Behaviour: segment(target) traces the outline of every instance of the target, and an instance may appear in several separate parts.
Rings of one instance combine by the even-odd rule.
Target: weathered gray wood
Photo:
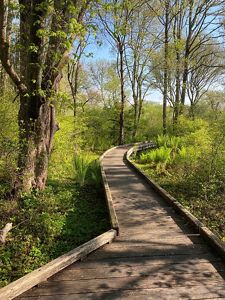
[[[63,255],[40,268],[36,270],[13,282],[0,290],[0,300],[12,299],[19,295],[53,275],[69,265],[80,259],[88,254],[93,251],[107,243],[112,241],[116,235],[116,230],[109,230],[109,231],[93,239],[86,243]]]
[[[106,200],[109,214],[110,219],[111,227],[117,231],[117,235],[119,235],[119,225],[116,213],[114,207],[112,198],[110,190],[108,184],[102,161],[104,159],[105,155],[112,151],[112,150],[116,148],[117,147],[115,147],[106,151],[100,158],[100,165],[102,180],[105,193]]]
[[[225,273],[225,267],[223,264],[217,265],[217,270],[210,262],[200,263],[196,263],[191,265],[187,263],[182,262],[179,264],[168,264],[170,263],[153,264],[130,266],[124,266],[120,265],[115,267],[116,266],[106,267],[102,267],[98,269],[94,268],[88,268],[79,269],[78,267],[74,267],[67,270],[67,272],[60,272],[51,277],[49,281],[64,281],[71,280],[69,281],[85,280],[94,278],[96,279],[107,278],[141,276],[153,276],[154,272],[158,278],[168,275],[169,276],[183,276],[183,274],[190,274],[190,277],[196,274],[200,273],[206,277],[210,277],[211,274],[213,278],[213,273],[218,273],[218,268],[221,272]]]
[[[203,299],[217,300],[221,300],[225,299],[225,292],[224,285],[214,288],[212,287],[208,288],[203,286],[197,286],[186,288],[186,287],[166,288],[159,288],[135,290],[130,290],[126,289],[117,291],[102,292],[79,294],[61,294],[50,296],[33,297],[29,297],[29,300],[91,300],[95,300],[99,299],[104,300],[122,300],[126,299],[133,300],[160,300],[158,299],[167,300],[190,299],[196,300]],[[27,298],[20,298],[20,300],[27,300]]]
[[[134,290],[138,290],[156,288],[171,288],[175,289],[179,287],[185,286],[187,292],[189,288],[195,286],[204,287],[208,286],[209,291],[211,286],[215,291],[215,286],[225,286],[224,280],[217,274],[215,277],[210,277],[208,278],[200,273],[199,274],[194,276],[194,277],[189,274],[185,274],[182,276],[167,276],[157,277],[157,274],[154,274],[154,277],[147,277],[143,276],[118,278],[98,279],[72,281],[68,280],[69,281],[52,282],[44,283],[37,288],[35,288],[27,292],[27,296],[44,295],[56,295],[62,293],[66,294],[75,293],[89,293],[105,291],[116,291],[125,289]]]
[[[136,173],[131,171],[124,163],[123,156],[127,149],[126,147],[119,147],[107,153],[102,161],[107,181],[111,194],[114,206],[120,226],[120,235],[116,237],[115,242],[100,249],[88,256],[81,262],[71,265],[38,287],[31,290],[23,295],[23,300],[40,299],[49,300],[94,299],[127,299],[131,300],[154,299],[204,299],[225,297],[225,283],[223,279],[225,267],[221,259],[215,254],[211,250],[199,236],[198,232],[194,231],[189,227],[181,216],[177,217],[175,210],[144,181]]]
[[[167,265],[171,264],[175,265],[180,264],[189,264],[191,268],[192,266],[198,263],[210,263],[217,268],[218,265],[221,270],[221,264],[224,268],[224,265],[221,260],[221,259],[214,255],[210,253],[202,254],[191,255],[191,254],[179,256],[169,255],[165,256],[142,257],[136,258],[138,257],[129,257],[111,258],[107,258],[95,260],[91,260],[91,255],[87,257],[84,261],[74,264],[67,268],[67,270],[76,268],[80,269],[93,268],[100,268],[116,266],[126,266],[133,267],[131,266],[163,265]]]
[[[187,219],[190,223],[203,237],[225,260],[225,243],[223,242],[210,230],[200,221],[192,214],[181,204],[165,190],[156,183],[156,182],[149,178],[147,174],[143,171],[138,168],[130,159],[131,154],[134,152],[134,148],[131,148],[126,154],[126,158],[130,166],[148,182],[166,201],[172,205],[174,209]]]
[[[128,258],[133,257],[137,257],[137,258],[141,257],[164,256],[177,255],[181,256],[189,254],[192,255],[208,253],[210,251],[208,247],[205,245],[193,245],[193,247],[187,246],[180,246],[176,248],[172,248],[165,245],[161,245],[161,247],[132,246],[126,247],[116,247],[113,243],[112,247],[105,247],[94,253],[92,255],[90,258],[91,260],[95,260],[107,258],[117,258],[126,257]]]

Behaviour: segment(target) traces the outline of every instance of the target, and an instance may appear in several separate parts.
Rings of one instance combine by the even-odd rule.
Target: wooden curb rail
[[[105,152],[103,154],[100,158],[100,165],[101,173],[103,184],[105,194],[107,205],[109,215],[111,226],[112,229],[116,230],[118,236],[119,234],[119,225],[118,220],[113,203],[112,197],[107,180],[107,179],[102,162],[105,156],[114,149],[118,148],[117,147],[113,147]]]
[[[100,247],[108,243],[112,242],[116,235],[116,230],[112,229],[95,238],[82,245],[50,262],[45,265],[15,281],[4,287],[0,291],[0,300],[7,300],[15,298],[36,285],[44,281],[61,270],[65,268],[71,264],[79,260]]]
[[[142,150],[149,148],[150,143],[152,146],[152,142],[148,143],[149,142],[143,143],[138,142],[138,143],[127,144],[113,147],[104,152],[100,159],[99,158],[100,164],[101,174],[104,188],[107,205],[109,216],[110,218],[111,228],[116,230],[117,231],[117,235],[119,235],[119,224],[118,220],[113,203],[112,197],[107,180],[106,174],[104,170],[103,164],[102,162],[104,158],[107,154],[113,150],[118,148],[131,147],[135,146],[136,147],[141,147],[141,151]]]
[[[206,241],[209,244],[214,248],[221,257],[225,260],[225,244],[209,229],[199,220],[191,213],[181,204],[165,190],[161,187],[155,182],[149,178],[147,174],[136,166],[130,159],[130,157],[134,152],[149,149],[155,147],[153,143],[149,143],[149,145],[143,144],[146,146],[141,145],[137,148],[133,147],[126,152],[125,158],[128,163],[141,177],[145,179],[145,180],[157,193],[161,195],[163,199],[167,201],[174,209],[177,212],[185,218],[194,228]]]

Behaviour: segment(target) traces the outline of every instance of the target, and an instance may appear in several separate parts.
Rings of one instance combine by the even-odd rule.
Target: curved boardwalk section
[[[181,217],[177,216],[175,212],[137,175],[125,163],[123,157],[127,147],[114,149],[106,154],[103,160],[104,167],[114,203],[120,227],[120,236],[111,244],[107,245],[88,256],[84,261],[74,264],[53,276],[46,282],[22,295],[20,299],[66,300],[101,299],[129,299],[133,300],[154,299],[225,299],[225,282],[223,278],[225,268],[220,258],[216,256],[200,237],[192,231]]]

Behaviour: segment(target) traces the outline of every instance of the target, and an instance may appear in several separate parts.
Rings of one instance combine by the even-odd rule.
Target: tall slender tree
[[[127,0],[110,0],[101,5],[99,11],[99,16],[103,27],[103,31],[106,32],[106,36],[108,40],[114,49],[116,49],[117,63],[117,70],[120,81],[121,99],[120,103],[119,126],[119,130],[118,143],[123,144],[125,139],[124,132],[124,113],[126,97],[125,92],[125,47],[126,39],[128,28],[128,22],[131,15],[134,9],[137,4],[136,1],[132,2]]]
[[[143,107],[143,103],[151,87],[152,69],[151,54],[159,45],[158,37],[156,32],[156,28],[157,24],[154,12],[148,9],[146,3],[139,3],[139,6],[137,6],[130,17],[128,21],[128,32],[126,40],[125,51],[125,56],[126,68],[132,92],[133,103],[132,103],[134,115],[133,118],[133,129],[132,133],[133,139],[135,139],[139,125]]]

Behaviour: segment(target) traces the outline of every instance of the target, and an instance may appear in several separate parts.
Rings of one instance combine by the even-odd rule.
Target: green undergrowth
[[[1,210],[0,214],[1,218],[0,224],[2,228],[8,222],[12,222],[14,227],[8,236],[6,245],[0,247],[1,266],[0,267],[0,287],[24,275],[66,252],[74,248],[109,229],[109,225],[107,211],[104,201],[103,193],[102,189],[97,189],[92,185],[86,185],[82,187],[74,182],[61,183],[57,181],[50,181],[44,193],[33,192],[31,195],[24,195],[20,201],[21,202],[0,200]]]
[[[162,174],[164,175],[158,173],[150,167],[142,164],[136,164],[139,168],[143,170],[148,176],[156,182],[163,188],[167,191],[183,205],[201,221],[217,235],[221,239],[225,242],[225,213],[224,209],[225,205],[225,195],[220,195],[216,196],[213,200],[209,198],[209,199],[199,195],[195,190],[191,190],[184,178],[181,177],[177,174],[170,175]]]
[[[200,119],[194,121],[183,119],[177,129],[178,134],[163,136],[157,136],[155,139],[156,148],[145,151],[135,157],[134,161],[145,173],[171,194],[175,198],[179,201],[208,227],[225,242],[225,144],[224,121],[214,124],[210,124]]]
[[[74,139],[74,129],[73,118],[69,117],[65,117],[60,119],[60,129],[56,134],[49,169],[49,177],[45,191],[43,192],[34,191],[30,194],[23,194],[18,201],[7,198],[7,191],[10,190],[10,181],[6,177],[4,172],[0,172],[0,229],[4,227],[6,223],[13,222],[13,227],[7,236],[6,244],[0,247],[0,288],[45,264],[55,258],[84,243],[109,229],[110,227],[107,209],[102,184],[99,164],[98,160],[100,153],[91,151],[83,147],[82,141],[78,139]]]

